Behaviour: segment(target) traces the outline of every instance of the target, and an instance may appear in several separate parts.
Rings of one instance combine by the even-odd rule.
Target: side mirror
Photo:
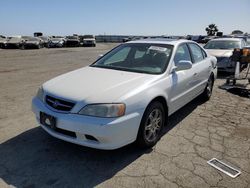
[[[174,68],[174,71],[178,71],[191,69],[192,67],[192,62],[190,61],[185,60],[181,60],[181,62],[180,60]]]

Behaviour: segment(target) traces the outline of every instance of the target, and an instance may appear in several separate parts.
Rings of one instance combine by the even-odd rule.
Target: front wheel
[[[213,89],[214,81],[213,75],[211,75],[208,80],[206,87],[204,91],[201,95],[201,97],[204,101],[208,101],[210,98],[212,94]]]
[[[142,147],[147,148],[151,147],[155,145],[159,139],[161,135],[161,131],[165,122],[165,111],[163,106],[160,102],[156,101],[149,105],[144,113],[140,126],[136,141],[139,146]]]

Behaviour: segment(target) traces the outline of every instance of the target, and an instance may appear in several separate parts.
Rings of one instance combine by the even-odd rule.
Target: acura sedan
[[[32,104],[32,108],[38,122],[44,130],[54,137],[73,143],[94,148],[109,150],[119,148],[130,143],[136,142],[139,146],[146,147],[151,147],[155,145],[160,138],[162,129],[164,125],[168,126],[167,118],[176,111],[195,98],[199,96],[205,100],[209,99],[212,93],[213,85],[217,75],[217,62],[216,58],[207,54],[204,49],[195,42],[184,40],[150,39],[134,41],[124,43],[113,49],[89,66],[64,74],[44,83],[38,90],[37,94],[33,99]]]
[[[234,49],[237,48],[241,49],[245,47],[247,45],[245,40],[241,38],[220,38],[216,39],[213,39],[208,42],[204,47],[209,54],[214,56],[217,58],[218,64],[218,71],[230,73],[234,73],[235,72],[236,62],[232,61],[231,58]],[[242,63],[241,66],[241,70],[245,68],[247,64],[246,63]]]

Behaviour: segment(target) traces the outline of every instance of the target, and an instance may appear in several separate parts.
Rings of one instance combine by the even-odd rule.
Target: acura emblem
[[[55,108],[60,104],[59,101],[55,100],[52,105],[53,105],[54,109]]]

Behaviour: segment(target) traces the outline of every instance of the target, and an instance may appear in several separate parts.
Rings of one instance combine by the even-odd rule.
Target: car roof
[[[210,40],[211,41],[240,41],[244,39],[241,38],[218,38]]]
[[[149,38],[147,39],[143,39],[132,41],[126,42],[129,43],[143,43],[158,44],[164,44],[173,45],[177,45],[184,42],[191,42],[193,41],[182,39],[173,39],[161,38],[157,38],[151,39],[153,38]]]

